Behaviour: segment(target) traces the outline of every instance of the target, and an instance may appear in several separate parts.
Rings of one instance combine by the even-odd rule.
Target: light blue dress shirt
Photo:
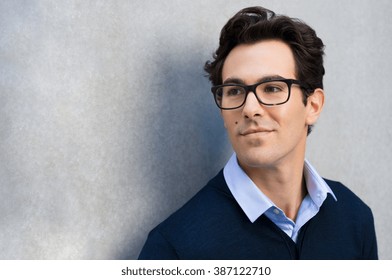
[[[239,165],[237,159],[235,152],[225,166],[223,171],[225,180],[231,192],[239,205],[253,224],[263,213],[282,230],[296,242],[300,230],[302,226],[318,213],[321,206],[326,198],[329,192],[335,200],[337,200],[333,192],[327,184],[306,159],[304,165],[304,176],[308,193],[303,200],[300,206],[295,222],[286,216],[284,212],[279,208],[258,188],[242,169]]]

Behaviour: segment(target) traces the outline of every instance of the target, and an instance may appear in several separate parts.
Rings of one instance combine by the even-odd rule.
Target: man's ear
[[[307,99],[307,105],[306,103],[307,110],[306,125],[311,125],[315,124],[319,117],[322,111],[324,104],[324,92],[321,88],[317,88]]]

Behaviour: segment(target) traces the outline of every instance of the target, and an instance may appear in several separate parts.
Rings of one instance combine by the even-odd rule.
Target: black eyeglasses
[[[231,83],[215,86],[211,88],[216,104],[220,109],[229,110],[239,108],[245,104],[247,96],[250,91],[254,93],[259,103],[268,106],[272,106],[281,105],[287,102],[290,98],[291,86],[295,84],[308,91],[311,91],[310,87],[297,80],[291,79],[282,79],[278,78],[260,82],[252,85],[244,85]]]

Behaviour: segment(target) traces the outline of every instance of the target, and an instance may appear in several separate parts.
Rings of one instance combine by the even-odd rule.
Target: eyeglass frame
[[[278,79],[270,79],[266,80],[250,85],[238,84],[232,83],[217,85],[211,87],[211,91],[214,97],[215,102],[218,107],[223,110],[232,110],[237,109],[241,107],[246,103],[247,97],[250,92],[254,93],[258,102],[266,106],[276,106],[284,104],[288,102],[290,98],[291,94],[291,85],[296,84],[303,88],[308,93],[312,92],[311,87],[304,83],[298,80],[294,79],[276,78]],[[265,103],[257,96],[256,92],[256,88],[261,84],[275,81],[284,82],[288,85],[288,93],[287,98],[284,102],[280,102],[275,104],[271,104]],[[227,86],[237,86],[243,88],[245,91],[245,97],[243,102],[241,105],[231,108],[224,108],[219,105],[217,99],[217,90]]]

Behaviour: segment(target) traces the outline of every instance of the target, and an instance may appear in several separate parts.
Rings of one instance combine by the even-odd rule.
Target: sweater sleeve
[[[147,240],[144,245],[139,255],[138,260],[171,260],[180,259],[173,247],[165,238],[159,231],[158,229],[153,229],[149,234]]]
[[[363,242],[363,259],[370,260],[377,260],[378,258],[378,253],[376,235],[375,231],[374,220],[372,212],[370,208],[368,208],[368,216],[366,220],[365,219],[366,222],[364,230],[365,234]]]

